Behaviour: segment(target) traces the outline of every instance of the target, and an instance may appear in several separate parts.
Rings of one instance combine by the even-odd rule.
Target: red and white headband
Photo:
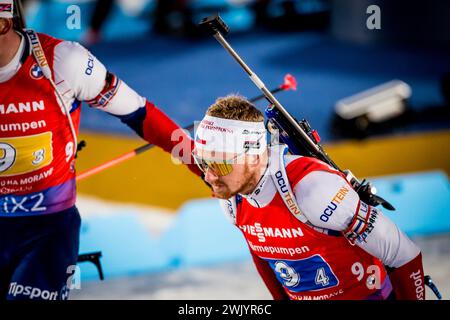
[[[13,18],[14,16],[14,1],[12,0],[0,0],[0,18]]]
[[[200,123],[197,129],[195,137],[195,148],[204,151],[222,153],[241,154],[245,153],[251,155],[258,155],[263,153],[267,149],[266,132],[264,122],[255,122],[236,120],[225,119],[206,115]]]

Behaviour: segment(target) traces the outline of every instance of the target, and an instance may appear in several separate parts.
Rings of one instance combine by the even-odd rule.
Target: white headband
[[[227,153],[242,154],[245,152],[250,155],[257,155],[261,154],[265,151],[267,146],[266,135],[266,130],[263,122],[254,122],[235,120],[225,119],[206,115],[200,123],[197,129],[195,137],[195,147],[204,151],[211,151]]]
[[[13,18],[14,16],[14,1],[12,0],[0,0],[0,18]]]

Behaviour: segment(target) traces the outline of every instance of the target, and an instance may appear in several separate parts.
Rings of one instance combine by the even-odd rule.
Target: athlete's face
[[[252,192],[256,185],[260,177],[261,171],[260,169],[261,165],[261,157],[252,155],[243,155],[241,156],[236,155],[232,156],[235,160],[233,163],[231,172],[225,175],[221,175],[211,168],[206,169],[205,174],[205,181],[211,185],[214,197],[222,199],[228,199],[237,194],[247,194]]]
[[[211,185],[213,192],[213,196],[218,198],[225,199],[230,198],[240,192],[245,186],[251,178],[252,174],[251,174],[250,170],[246,164],[234,164],[232,172],[224,176],[220,176],[216,174],[213,170],[207,168],[205,175],[205,181]]]

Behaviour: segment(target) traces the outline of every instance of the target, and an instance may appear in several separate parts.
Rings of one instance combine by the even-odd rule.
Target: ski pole
[[[155,146],[155,145],[148,143],[137,148],[123,154],[106,162],[96,166],[81,173],[76,177],[76,181],[80,181],[114,166],[130,159],[149,150]],[[284,78],[284,83],[278,87],[271,90],[271,92],[276,93],[282,91],[293,90],[297,90],[297,82],[294,76],[286,74]],[[264,94],[248,100],[251,102],[255,102],[265,98]],[[194,123],[182,129],[190,131],[194,128]]]

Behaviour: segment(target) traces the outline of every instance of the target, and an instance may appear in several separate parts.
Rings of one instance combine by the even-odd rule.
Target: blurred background
[[[270,89],[280,86],[286,74],[291,74],[298,80],[298,90],[278,93],[277,98],[298,119],[306,118],[319,133],[327,152],[341,168],[349,168],[358,177],[371,179],[381,195],[398,209],[394,212],[383,211],[422,247],[426,274],[430,274],[446,299],[450,299],[450,195],[448,177],[450,170],[450,1],[284,0],[114,0],[44,1],[24,1],[28,27],[56,37],[80,42],[91,50],[110,70],[163,110],[182,127],[201,119],[206,109],[217,97],[237,92],[250,98],[261,94],[240,68],[213,38],[203,35],[195,25],[204,17],[218,12],[232,30],[227,40]],[[105,280],[100,283],[95,266],[88,262],[80,263],[82,288],[71,293],[73,299],[270,299],[269,295],[252,264],[242,235],[228,223],[205,185],[184,168],[171,162],[170,156],[156,148],[79,182],[79,208],[84,219],[81,238],[81,253],[100,251]],[[78,171],[82,172],[145,143],[117,119],[86,105],[82,111],[81,136],[88,144],[78,157]],[[258,102],[262,111],[266,106],[264,102]],[[436,299],[428,289],[428,299]]]

